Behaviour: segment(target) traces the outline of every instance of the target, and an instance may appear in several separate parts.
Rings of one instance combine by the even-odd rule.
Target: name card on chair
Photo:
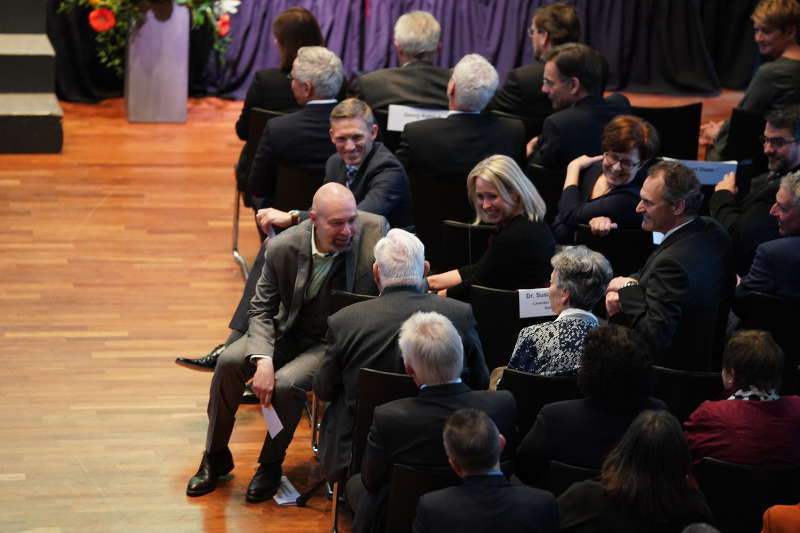
[[[557,314],[552,311],[548,295],[548,288],[537,288],[533,289],[519,289],[519,307],[520,311],[519,318],[525,318],[549,316],[553,316]]]
[[[407,124],[413,122],[430,118],[445,118],[449,115],[450,111],[445,109],[434,109],[420,108],[402,105],[390,104],[388,108],[387,130],[392,131],[402,132]]]
[[[702,185],[715,185],[722,180],[725,174],[737,171],[737,161],[707,161],[685,160],[676,160],[680,163],[694,171],[698,179]],[[669,158],[662,158],[666,160],[673,160]]]

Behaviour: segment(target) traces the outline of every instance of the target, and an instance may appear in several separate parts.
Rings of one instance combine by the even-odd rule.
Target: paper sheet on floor
[[[296,501],[300,494],[291,483],[286,476],[282,476],[280,486],[277,492],[273,498],[278,505],[296,505]]]

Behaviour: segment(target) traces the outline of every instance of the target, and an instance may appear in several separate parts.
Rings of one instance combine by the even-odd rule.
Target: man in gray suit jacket
[[[435,311],[449,318],[459,332],[463,343],[464,367],[461,376],[462,380],[473,389],[486,389],[488,385],[488,372],[470,305],[459,301],[424,293],[421,286],[429,267],[428,262],[424,260],[424,246],[416,236],[399,229],[393,229],[375,245],[374,277],[381,294],[378,298],[354,304],[343,309],[328,319],[327,350],[313,383],[314,391],[321,400],[331,402],[322,421],[320,463],[327,480],[342,480],[351,461],[351,454],[358,372],[360,368],[402,373],[404,369],[397,342],[398,332],[404,321],[416,311]]]
[[[266,500],[274,495],[280,483],[281,464],[303,410],[306,392],[325,349],[324,340],[330,291],[337,288],[368,294],[376,292],[371,270],[373,244],[389,229],[384,218],[357,211],[352,192],[338,184],[325,184],[314,196],[310,219],[270,240],[266,246],[264,266],[251,302],[248,333],[225,348],[218,360],[212,381],[208,407],[209,423],[206,446],[201,465],[186,487],[188,496],[197,496],[213,491],[219,478],[233,469],[233,461],[228,445],[241,395],[247,380],[253,378],[253,390],[263,406],[273,406],[284,426],[275,438],[266,437],[259,459],[260,465],[247,490],[247,500],[253,502]]]

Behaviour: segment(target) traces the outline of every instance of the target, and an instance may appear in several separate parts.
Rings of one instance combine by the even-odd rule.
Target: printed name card
[[[406,124],[420,120],[431,118],[446,118],[449,114],[449,110],[443,109],[434,109],[418,108],[409,106],[392,104],[388,108],[387,130],[402,132]]]
[[[520,318],[525,318],[551,316],[555,315],[551,308],[548,293],[548,288],[538,288],[534,289],[522,289],[518,290],[519,296],[519,300]]]
[[[736,172],[737,168],[737,161],[706,161],[684,160],[677,161],[694,171],[698,179],[702,185],[715,185],[723,179],[724,175],[730,172]],[[667,159],[673,160],[669,158],[663,158]]]

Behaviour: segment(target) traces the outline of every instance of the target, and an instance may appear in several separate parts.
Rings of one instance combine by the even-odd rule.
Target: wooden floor
[[[241,291],[242,278],[230,255],[230,237],[233,170],[241,144],[232,131],[242,103],[212,99],[190,100],[187,124],[128,124],[119,98],[96,105],[64,104],[64,151],[57,155],[0,155],[0,473],[0,532],[172,532],[327,531],[330,503],[323,497],[314,498],[308,508],[278,508],[274,502],[245,504],[244,496],[265,428],[257,406],[242,406],[231,446],[237,465],[232,477],[207,497],[186,498],[185,485],[199,463],[204,444],[209,374],[188,371],[172,364],[176,355],[201,355],[226,338],[228,319]],[[285,465],[285,472],[301,491],[317,478],[317,464],[310,449],[308,423],[302,421]],[[730,93],[705,101],[704,119],[724,117],[741,95]],[[242,218],[241,248],[249,261],[259,246],[248,212]],[[673,105],[698,99],[667,99],[633,95],[634,104]]]

